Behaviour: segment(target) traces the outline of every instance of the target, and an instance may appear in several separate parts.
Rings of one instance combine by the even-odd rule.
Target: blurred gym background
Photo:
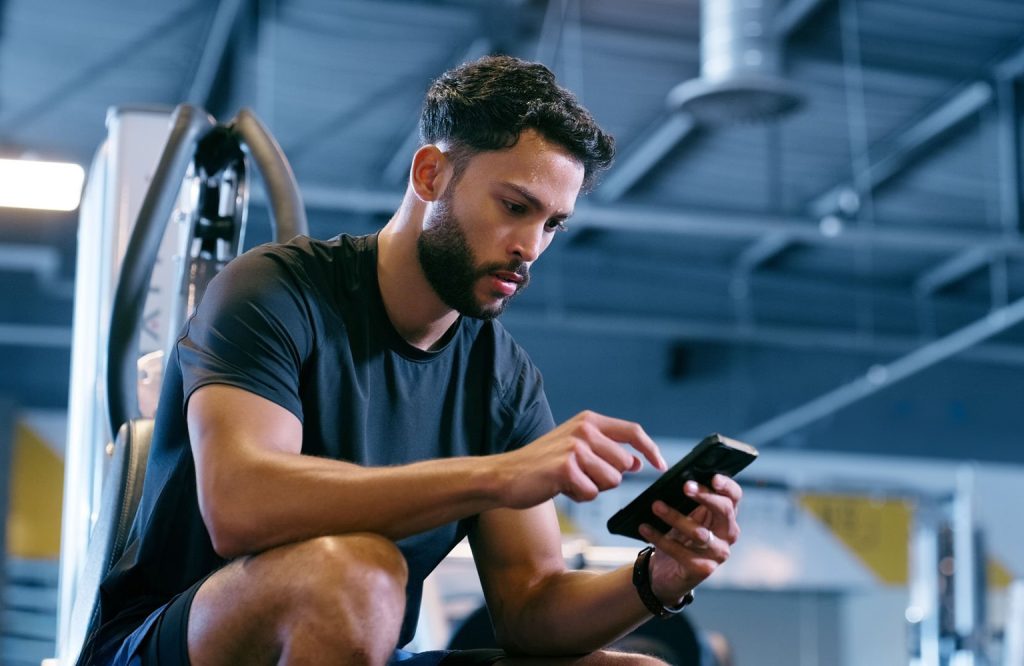
[[[76,268],[82,183],[119,112],[164,114],[185,101],[225,121],[248,106],[271,131],[294,168],[314,237],[374,232],[387,220],[401,198],[423,93],[433,76],[461,62],[498,51],[546,63],[617,139],[619,158],[536,268],[533,284],[503,319],[542,370],[557,420],[587,408],[638,421],[676,457],[706,433],[721,432],[757,445],[763,458],[744,474],[743,541],[686,614],[700,630],[726,637],[737,665],[1024,665],[1024,556],[1024,527],[1018,513],[1024,493],[1024,251],[1022,205],[1021,79],[1024,74],[1024,4],[1018,0],[285,0],[143,3],[108,0],[9,0],[0,4],[0,277],[0,515],[7,515],[0,637],[0,664],[34,664],[57,653],[60,543]],[[630,544],[607,536],[603,521],[650,478],[644,476],[588,505],[563,504],[568,557],[580,566],[610,566]],[[480,600],[464,552],[440,570],[418,641],[424,646],[443,644]],[[245,248],[271,239],[267,198],[258,179],[251,184]],[[70,163],[70,195],[62,194],[61,172],[36,177],[29,161]],[[145,311],[142,338],[161,315]],[[26,200],[33,186],[44,196],[39,205]]]

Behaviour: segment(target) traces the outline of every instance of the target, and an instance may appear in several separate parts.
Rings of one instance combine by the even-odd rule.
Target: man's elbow
[[[530,631],[526,627],[519,624],[512,618],[495,618],[492,625],[497,646],[511,656],[522,657],[529,657],[548,653],[549,651],[542,641],[538,642],[536,636],[532,636]]]
[[[200,512],[214,550],[222,558],[229,560],[257,552],[254,535],[236,501],[222,493],[218,494],[200,491],[199,496]]]

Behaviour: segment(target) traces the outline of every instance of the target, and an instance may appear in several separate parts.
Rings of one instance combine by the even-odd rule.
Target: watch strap
[[[640,551],[634,563],[632,581],[644,606],[655,616],[662,619],[667,619],[680,612],[693,601],[694,597],[692,591],[685,595],[679,605],[672,607],[665,606],[657,597],[651,588],[650,567],[650,561],[655,551],[655,546],[649,546]]]

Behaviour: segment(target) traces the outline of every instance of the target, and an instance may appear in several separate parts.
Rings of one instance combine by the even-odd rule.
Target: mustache
[[[505,271],[513,273],[522,278],[524,287],[530,278],[530,267],[527,263],[520,261],[513,261],[508,263],[491,263],[480,268],[477,273],[477,277],[484,277],[498,271]]]

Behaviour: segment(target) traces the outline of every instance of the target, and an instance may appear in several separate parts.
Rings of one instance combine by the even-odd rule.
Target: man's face
[[[531,265],[547,247],[572,210],[583,179],[583,167],[559,146],[550,143],[532,131],[525,131],[515,146],[507,150],[485,152],[470,158],[457,182],[449,182],[442,196],[429,207],[418,243],[418,256],[424,274],[434,290],[446,305],[466,316],[487,319],[499,316],[512,298],[526,287],[529,281]]]
[[[501,315],[510,299],[529,284],[529,266],[523,261],[514,259],[506,264],[490,263],[483,265],[478,264],[462,225],[452,209],[452,189],[450,186],[431,212],[430,226],[418,238],[418,256],[423,271],[434,290],[445,304],[464,315],[481,319],[490,319]],[[508,294],[495,303],[480,303],[475,295],[477,282],[496,274],[508,273],[505,277],[516,283],[505,290]]]

